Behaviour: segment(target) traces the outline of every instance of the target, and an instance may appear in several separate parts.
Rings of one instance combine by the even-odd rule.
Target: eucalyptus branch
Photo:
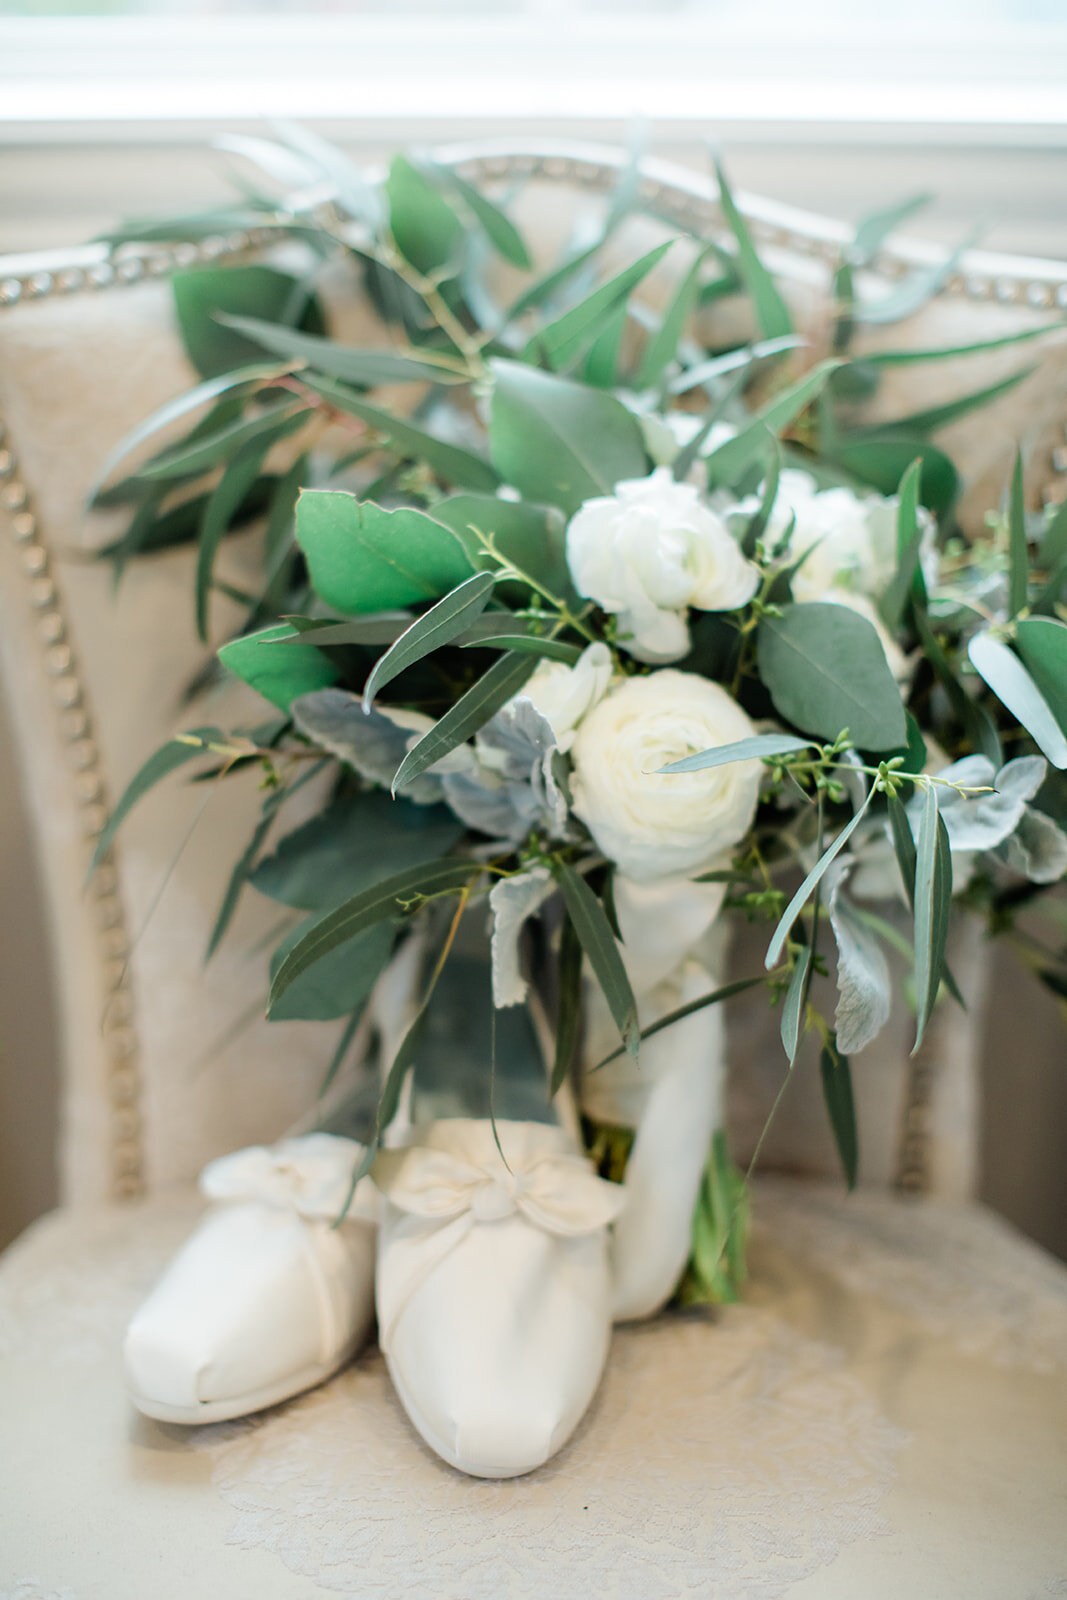
[[[437,324],[463,356],[467,365],[467,374],[471,381],[487,380],[490,374],[478,340],[470,335],[442,295],[437,282],[418,271],[400,252],[392,239],[387,238],[373,246],[374,258],[398,276],[423,300]]]

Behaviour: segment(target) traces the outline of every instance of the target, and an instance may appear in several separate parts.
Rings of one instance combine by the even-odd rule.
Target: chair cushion
[[[757,1187],[751,1278],[743,1303],[714,1314],[674,1313],[616,1333],[606,1381],[577,1437],[547,1468],[505,1484],[469,1481],[438,1461],[412,1434],[373,1349],[327,1386],[254,1419],[190,1430],[152,1423],[134,1413],[122,1390],[119,1345],[125,1319],[198,1215],[200,1202],[185,1193],[123,1208],[57,1213],[31,1228],[0,1265],[0,1413],[4,1418],[0,1592],[9,1600],[186,1600],[193,1594],[269,1600],[502,1600],[530,1596],[663,1600],[698,1595],[724,1600],[898,1600],[909,1593],[937,1600],[1039,1600],[1060,1593],[1066,1568],[1067,1272],[982,1209],[767,1180]]]

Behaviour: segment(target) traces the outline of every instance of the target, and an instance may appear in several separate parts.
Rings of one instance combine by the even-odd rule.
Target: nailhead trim
[[[37,628],[57,710],[59,734],[65,745],[88,858],[107,820],[108,809],[99,748],[92,735],[92,724],[76,657],[68,638],[67,622],[26,484],[19,477],[17,460],[0,423],[0,476],[5,482],[0,498],[28,580],[28,599],[38,614]],[[118,891],[118,876],[110,853],[89,884],[98,939],[103,1000],[101,1025],[107,1054],[108,1094],[111,1107],[111,1191],[116,1199],[132,1198],[144,1192],[142,1135],[137,1037],[133,1026],[134,1002],[126,960],[128,949],[124,907]],[[69,292],[70,285],[40,274],[30,294],[36,297],[53,291]],[[6,297],[6,304],[17,303],[20,295]]]

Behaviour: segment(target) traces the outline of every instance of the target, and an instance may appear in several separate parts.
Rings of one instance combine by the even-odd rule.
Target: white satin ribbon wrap
[[[692,1215],[713,1132],[722,1123],[726,1040],[720,1008],[711,1006],[680,1021],[643,1043],[637,1064],[626,1055],[583,1077],[582,1106],[596,1120],[637,1130],[623,1187],[627,1200],[612,1232],[613,1314],[617,1322],[654,1315],[675,1288],[689,1253]],[[614,899],[623,941],[621,948],[644,1028],[671,1011],[709,992],[721,982],[722,938],[716,919],[724,894],[724,886],[675,880],[640,885],[617,875]],[[586,984],[588,1023],[584,1050],[587,1067],[593,1067],[618,1044],[617,1031],[595,983]]]
[[[465,1472],[486,1477],[512,1477],[540,1465],[565,1442],[588,1406],[604,1368],[611,1327],[607,1229],[623,1202],[622,1189],[597,1178],[561,1127],[530,1123],[487,1121],[446,1119],[413,1133],[413,1148],[380,1154],[373,1171],[384,1197],[377,1289],[380,1339],[397,1392],[419,1432],[444,1459]]]
[[[364,1155],[362,1145],[323,1133],[286,1140],[272,1148],[252,1147],[212,1161],[200,1176],[203,1193],[216,1202],[132,1319],[125,1342],[125,1365],[135,1399],[149,1414],[180,1421],[214,1420],[252,1410],[320,1381],[364,1340],[372,1323],[378,1198],[369,1179],[360,1181],[344,1224],[333,1226],[346,1201],[353,1171]]]

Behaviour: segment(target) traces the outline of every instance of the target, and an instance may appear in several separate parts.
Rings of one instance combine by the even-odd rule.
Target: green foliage
[[[820,1056],[820,1073],[824,1099],[835,1141],[848,1189],[855,1189],[858,1172],[859,1144],[850,1066],[848,1059],[836,1049],[836,1040],[830,1040],[824,1047]]]
[[[402,255],[421,273],[428,274],[444,269],[455,269],[464,234],[463,225],[455,212],[425,175],[404,156],[396,156],[392,162],[385,188],[389,211],[389,222],[393,238]]]
[[[748,1189],[743,1174],[729,1160],[724,1132],[717,1130],[713,1137],[712,1148],[704,1172],[694,1211],[690,1260],[678,1291],[679,1302],[683,1305],[736,1303],[747,1277],[746,1253],[750,1222],[750,1205]]]
[[[349,615],[364,615],[439,598],[471,576],[473,568],[456,534],[426,514],[410,508],[387,510],[342,491],[304,490],[296,505],[296,538],[305,555],[314,589],[321,599],[336,610]]]
[[[587,498],[608,494],[619,480],[644,476],[648,465],[637,419],[613,396],[519,363],[499,360],[492,363],[495,381],[490,427],[490,457],[502,479],[517,488],[526,499],[557,506],[570,517]]]
[[[136,803],[154,786],[177,769],[200,756],[213,744],[225,744],[226,736],[217,727],[207,726],[197,728],[169,740],[150,756],[129,782],[97,840],[89,870],[90,876],[110,849],[118,830]]]
[[[984,632],[971,639],[968,650],[971,663],[1003,704],[1030,734],[1045,756],[1058,768],[1067,768],[1067,733],[1036,682],[1016,654],[990,632]],[[1054,686],[1062,698],[1062,687]]]
[[[743,218],[738,210],[720,163],[716,162],[715,168],[723,214],[736,239],[738,255],[738,270],[751,300],[761,334],[766,338],[776,338],[791,334],[793,330],[792,319],[781,295],[754,246]]]
[[[936,791],[930,785],[925,792],[916,850],[914,905],[915,927],[915,982],[917,1013],[916,1037],[913,1054],[919,1049],[927,1023],[934,1007],[942,978],[952,890],[952,865],[947,830],[938,810]]]
[[[603,907],[586,882],[568,864],[557,863],[556,875],[566,906],[568,915],[618,1028],[627,1053],[636,1059],[640,1046],[640,1030],[636,1002],[617,942]]]
[[[633,290],[662,260],[672,240],[650,251],[552,322],[542,328],[531,338],[523,352],[524,361],[542,360],[555,371],[567,369],[615,321],[617,312],[624,305]]]
[[[759,671],[777,710],[789,722],[803,731],[833,739],[846,729],[860,749],[889,752],[906,741],[907,731],[903,706],[880,640],[871,622],[845,607],[822,603],[784,606],[778,615],[765,615],[758,626]]]
[[[287,711],[293,700],[306,693],[335,683],[339,675],[336,665],[313,645],[298,644],[286,649],[278,649],[278,641],[299,638],[297,632],[288,624],[276,624],[230,641],[218,650],[219,659],[225,667],[282,710]]]
[[[468,860],[445,858],[408,868],[347,899],[334,909],[303,928],[288,948],[272,976],[269,1004],[271,1015],[277,1015],[276,1008],[283,996],[302,975],[332,953],[382,922],[407,916],[428,897],[454,893],[469,884],[477,874],[478,868]]]
[[[296,325],[315,335],[325,332],[325,318],[320,304],[295,277],[271,267],[258,264],[212,268],[202,267],[174,276],[172,284],[179,329],[188,358],[203,378],[217,377],[262,361],[262,348],[237,330],[217,320],[220,314],[250,316],[264,322]]]
[[[498,661],[439,718],[434,725],[404,756],[393,779],[393,793],[398,792],[450,752],[471,737],[517,693],[536,667],[536,658],[508,655]]]
[[[368,678],[363,691],[363,708],[369,709],[378,691],[410,666],[435,650],[457,638],[472,621],[483,612],[492,592],[495,580],[491,573],[479,573],[466,580],[412,623],[378,660]]]
[[[454,815],[442,805],[416,805],[403,798],[393,799],[379,791],[347,791],[280,841],[274,853],[260,862],[250,876],[250,883],[261,893],[294,909],[324,913],[384,878],[396,875],[404,869],[442,858],[457,844],[464,830]]]
[[[446,482],[481,492],[493,492],[499,480],[489,463],[470,451],[441,439],[387,411],[364,402],[356,393],[329,379],[319,379],[306,375],[304,380],[307,386],[334,407],[365,422],[374,432],[380,435],[400,458],[424,462]]]

